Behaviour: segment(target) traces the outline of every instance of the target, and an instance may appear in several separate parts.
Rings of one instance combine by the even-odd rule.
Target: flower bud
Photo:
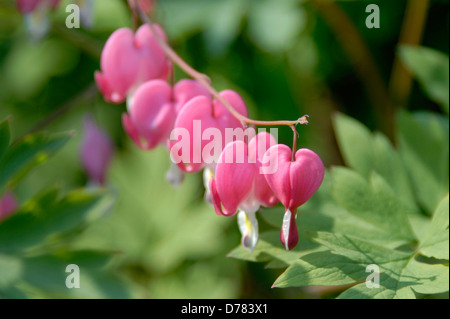
[[[87,174],[90,181],[102,186],[105,181],[105,176],[114,152],[114,145],[109,135],[101,128],[97,125],[92,115],[87,115],[84,120],[84,136],[81,143],[80,151],[81,163]]]

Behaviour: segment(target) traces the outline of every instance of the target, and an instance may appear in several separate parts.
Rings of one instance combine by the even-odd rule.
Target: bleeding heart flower
[[[167,82],[160,80],[151,80],[140,86],[128,101],[128,108],[129,114],[122,114],[123,125],[127,133],[140,148],[146,150],[152,149],[161,144],[165,144],[167,141],[173,128],[176,116],[178,110],[182,109],[185,103],[195,96],[203,95],[209,97],[211,96],[197,81],[191,80],[180,80],[175,86],[173,90]],[[173,170],[169,179],[174,181],[178,178]]]
[[[195,80],[189,79],[184,79],[177,82],[173,89],[174,91],[175,108],[177,113],[178,114],[185,105],[189,101],[193,98],[199,96],[204,96],[211,99],[211,95],[207,89],[199,82]]]
[[[264,156],[264,161],[265,165],[276,165],[276,169],[271,174],[265,174],[265,177],[270,187],[286,209],[280,236],[281,241],[287,250],[289,250],[295,247],[298,241],[297,227],[295,223],[297,208],[304,204],[319,188],[324,178],[324,166],[319,156],[309,149],[300,149],[295,154],[295,159],[292,158],[292,151],[288,146],[279,144],[269,148]]]
[[[44,5],[49,7],[52,9],[56,9],[59,4],[60,0],[16,0],[16,3],[19,10],[23,13],[29,13],[35,10],[38,6],[39,5]]]
[[[0,221],[4,220],[5,219],[15,212],[18,208],[18,203],[13,193],[8,191],[1,197],[0,198]]]
[[[276,144],[275,138],[270,133],[262,132],[251,139],[248,145],[242,141],[236,141],[227,145],[220,156],[216,168],[215,177],[210,180],[209,188],[216,213],[227,216],[234,215],[239,209],[238,218],[238,223],[242,236],[242,242],[243,246],[251,251],[254,249],[258,240],[258,225],[255,214],[261,206],[269,207],[275,205],[278,201],[274,194],[267,183],[264,176],[260,170],[265,150]]]
[[[84,120],[84,136],[81,143],[80,152],[81,162],[91,182],[99,185],[103,185],[105,180],[105,176],[114,152],[114,145],[109,135],[101,128],[97,125],[92,115],[87,115]]]
[[[23,14],[24,18],[25,26],[28,33],[32,40],[39,41],[44,36],[48,33],[50,26],[50,21],[48,16],[49,10],[56,9],[59,4],[60,0],[16,0],[17,6],[19,10]]]
[[[170,138],[170,142],[169,146],[173,162],[179,165],[181,170],[189,172],[196,172],[207,166],[213,168],[225,145],[232,140],[228,140],[225,133],[227,128],[231,130],[238,128],[243,129],[241,122],[234,117],[218,99],[212,101],[210,97],[202,96],[197,96],[184,105],[178,115]],[[221,97],[228,101],[240,114],[247,116],[247,108],[244,102],[237,92],[226,90],[220,93]]]
[[[103,94],[106,101],[116,103],[120,103],[124,102],[127,96],[137,89],[139,85],[153,79],[166,79],[171,69],[171,64],[167,57],[155,38],[149,26],[146,24],[140,27],[135,34],[129,28],[122,28],[115,31],[107,41],[103,50],[101,58],[101,66],[102,72],[95,72],[95,79],[99,88]],[[162,29],[157,25],[154,26],[158,34],[162,39],[166,40],[166,37]]]
[[[153,80],[145,83],[139,87],[128,104],[128,108],[129,114],[124,113],[122,117],[123,125],[128,134],[140,148],[146,150],[155,148],[158,145],[164,143],[168,139],[174,123],[176,114],[174,106],[172,102],[172,90],[169,84],[162,80]]]

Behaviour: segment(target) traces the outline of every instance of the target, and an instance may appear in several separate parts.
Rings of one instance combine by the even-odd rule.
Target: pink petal
[[[153,34],[152,30],[148,24],[144,24],[137,30],[134,43],[135,47],[139,50],[141,57],[138,81],[143,82],[153,79],[166,79],[170,70],[167,68],[172,64],[168,64],[168,59],[164,51],[161,47]],[[159,25],[154,25],[156,32],[163,41],[168,42],[165,33]]]
[[[147,144],[146,148],[151,149],[167,140],[173,127],[175,115],[175,110],[171,100],[171,87],[167,82],[160,80],[152,80],[141,85],[135,93],[129,108],[130,118],[141,137],[145,140]]]
[[[202,84],[195,80],[188,79],[185,79],[178,81],[174,88],[174,96],[176,103],[176,108],[177,114],[181,109],[188,101],[197,96],[202,95],[206,97],[211,98],[211,94],[209,92]]]
[[[139,86],[140,84],[153,79],[165,79],[170,72],[171,68],[171,64],[156,40],[148,25],[143,25],[137,31],[135,35],[132,30],[125,28],[121,28],[115,31],[107,41],[102,52],[101,61],[101,68],[104,79],[98,79],[97,82],[106,99],[115,103],[120,103],[125,101],[127,95]],[[155,27],[156,31],[162,39],[166,41],[166,37],[162,29],[157,24]],[[107,90],[104,83],[108,83]]]
[[[103,95],[106,102],[112,102],[112,97],[111,90],[109,86],[108,82],[104,75],[99,71],[95,71],[94,75],[97,86]],[[123,100],[126,98],[124,97],[120,97],[119,100]]]
[[[214,99],[214,108],[215,118],[222,123],[223,126],[230,128],[242,127],[241,121],[235,118],[218,99]],[[237,112],[244,116],[248,116],[247,106],[241,97],[237,92],[230,90],[223,90],[219,95],[225,99]]]
[[[35,10],[35,9],[42,0],[16,0],[16,3],[19,10],[20,11],[23,13],[29,13]]]
[[[262,173],[260,169],[262,165],[262,161],[265,153],[270,147],[276,145],[276,141],[274,137],[270,134],[266,132],[261,132],[253,138],[250,141],[248,148],[249,156],[249,160],[256,163],[256,166],[258,170],[257,174],[255,175],[254,188],[254,195],[258,201],[262,204],[267,207],[273,206],[277,204],[278,200],[272,190],[269,186],[264,175]]]
[[[291,164],[290,171],[291,195],[291,201],[288,207],[296,208],[304,204],[319,188],[324,178],[324,166],[319,156],[309,149],[301,149],[296,152],[295,162]]]
[[[209,183],[209,187],[211,195],[211,199],[217,215],[225,215],[225,214],[222,209],[221,202],[221,200],[217,191],[216,183],[214,178],[211,178],[211,179]]]
[[[204,96],[197,96],[189,101],[181,110],[176,119],[174,127],[174,132],[176,135],[178,130],[186,130],[189,134],[189,139],[183,141],[181,137],[176,140],[171,141],[171,152],[174,145],[183,142],[184,149],[189,149],[189,155],[186,151],[179,154],[173,154],[180,156],[183,162],[189,165],[193,172],[201,170],[205,159],[202,158],[202,152],[204,148],[210,141],[202,139],[203,132],[209,128],[215,128],[221,132],[223,132],[223,128],[221,126],[212,115],[212,104],[210,99]],[[219,144],[221,141],[217,141]]]
[[[137,83],[141,65],[141,59],[140,54],[134,45],[134,35],[131,29],[125,28],[120,28],[113,33],[107,41],[102,52],[101,61],[101,67],[104,75],[108,80],[111,90],[111,95],[115,93],[123,99],[122,101],[115,101],[118,103],[123,101],[130,89]]]
[[[220,197],[226,215],[235,215],[240,203],[247,198],[252,189],[254,177],[256,173],[256,169],[255,165],[248,162],[247,153],[247,147],[245,143],[241,141],[237,141],[227,145],[220,156],[216,169],[215,176],[217,191]],[[239,162],[239,154],[244,154],[244,162]]]
[[[137,129],[132,121],[130,117],[126,112],[122,116],[122,124],[129,137],[133,140],[138,147],[145,150],[147,148],[141,142],[141,138],[139,133]]]
[[[288,146],[281,144],[277,144],[268,149],[263,158],[263,166],[273,172],[264,175],[268,184],[276,196],[287,209],[290,203],[291,197],[290,172],[291,160],[292,151]]]

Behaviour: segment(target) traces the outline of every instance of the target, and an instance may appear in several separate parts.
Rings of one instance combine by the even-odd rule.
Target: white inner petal
[[[245,248],[251,252],[253,251],[258,241],[259,237],[258,223],[256,218],[255,213],[247,213],[243,210],[239,210],[238,215],[238,224],[242,237],[242,244]]]
[[[282,230],[284,239],[284,244],[286,249],[289,250],[288,244],[289,238],[290,225],[291,215],[292,214],[290,210],[288,209],[285,213],[284,217],[283,218]]]

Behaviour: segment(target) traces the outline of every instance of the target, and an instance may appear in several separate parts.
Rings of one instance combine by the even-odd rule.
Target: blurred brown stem
[[[394,116],[395,112],[386,87],[381,75],[364,40],[353,23],[339,5],[331,1],[311,0],[311,2],[329,25],[340,41],[343,48],[349,57],[352,64],[362,81],[372,103],[378,126],[393,142],[394,140]]]
[[[429,6],[429,0],[409,0],[407,6],[398,44],[403,44],[416,45],[420,43],[422,38]],[[391,74],[390,85],[390,89],[391,95],[397,106],[402,107],[406,105],[412,86],[412,78],[411,74],[404,66],[398,56],[395,59]]]

